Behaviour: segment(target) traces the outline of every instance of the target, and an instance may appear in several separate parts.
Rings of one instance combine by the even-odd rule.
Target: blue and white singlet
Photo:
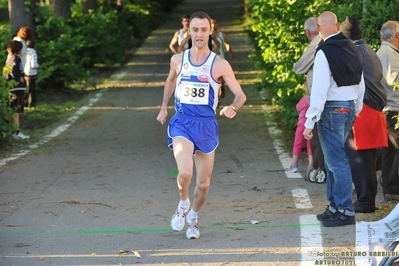
[[[220,83],[212,78],[212,68],[217,55],[211,50],[205,62],[199,65],[194,65],[190,60],[190,54],[191,48],[183,52],[180,72],[178,73],[175,91],[175,109],[177,114],[183,114],[195,117],[212,117],[215,115],[218,102],[218,94]]]

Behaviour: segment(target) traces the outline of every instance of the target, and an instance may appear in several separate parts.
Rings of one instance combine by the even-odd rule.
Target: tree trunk
[[[71,1],[69,0],[54,0],[54,12],[56,15],[61,17],[65,19],[70,19],[71,17]]]
[[[83,6],[83,10],[84,14],[88,14],[90,9],[96,10],[97,8],[97,0],[82,0]]]
[[[33,36],[36,36],[36,28],[32,17],[31,14],[27,13],[25,4],[25,0],[8,0],[9,17],[10,21],[11,29],[11,33],[15,36],[18,31],[21,27],[27,26],[31,28],[33,33]],[[30,0],[33,1],[32,6],[36,5],[36,1],[34,0]]]

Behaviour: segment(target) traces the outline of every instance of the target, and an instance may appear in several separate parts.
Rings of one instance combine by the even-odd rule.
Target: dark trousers
[[[29,108],[34,107],[36,107],[36,79],[26,79],[26,84],[29,92],[27,96],[28,101],[26,106]]]
[[[366,209],[374,210],[375,206],[375,200],[377,192],[378,185],[376,173],[377,155],[377,149],[357,150],[355,148],[353,131],[351,130],[348,135],[346,142],[346,147],[347,155],[351,170],[352,178],[356,191],[357,195],[357,205]]]
[[[324,155],[321,146],[318,133],[317,126],[317,122],[314,126],[313,131],[312,129],[313,136],[310,141],[313,158],[313,168],[316,169],[320,169],[324,171],[325,171],[324,162]]]
[[[384,112],[384,116],[385,116],[388,134],[388,148],[381,148],[381,161],[383,189],[383,194],[388,194],[399,195],[399,176],[398,172],[399,168],[399,129],[395,129],[395,125],[398,119],[392,117],[399,114],[396,112],[388,111],[390,112]]]

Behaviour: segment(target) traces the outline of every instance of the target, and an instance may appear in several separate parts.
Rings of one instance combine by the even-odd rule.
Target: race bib
[[[180,103],[188,104],[203,105],[208,105],[210,84],[208,83],[195,82],[187,81],[182,81],[180,87],[178,91],[178,96],[180,99]]]

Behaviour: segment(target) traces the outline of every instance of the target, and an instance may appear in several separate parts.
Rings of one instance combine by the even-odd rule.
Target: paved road
[[[0,167],[0,265],[254,265],[314,265],[316,259],[324,259],[315,252],[355,251],[355,225],[339,228],[321,228],[313,215],[324,210],[326,205],[324,185],[311,184],[300,178],[287,178],[275,141],[279,134],[264,122],[264,114],[267,110],[253,90],[254,82],[261,76],[247,56],[255,51],[241,20],[242,0],[188,0],[165,19],[161,26],[145,42],[128,65],[111,77],[111,82],[93,95],[93,99],[70,120],[53,132],[45,142],[23,156]],[[229,59],[238,78],[248,96],[248,102],[233,121],[218,116],[220,127],[220,140],[209,198],[200,213],[201,239],[186,241],[184,233],[172,232],[168,224],[178,202],[176,183],[176,168],[172,154],[166,145],[166,127],[156,121],[162,97],[164,81],[169,70],[170,53],[166,50],[171,37],[180,26],[180,15],[204,10],[217,19],[221,30],[227,33],[235,52],[235,58]],[[228,93],[221,105],[231,103],[232,95]],[[120,254],[120,250],[133,251]],[[370,216],[357,216],[361,219]]]

